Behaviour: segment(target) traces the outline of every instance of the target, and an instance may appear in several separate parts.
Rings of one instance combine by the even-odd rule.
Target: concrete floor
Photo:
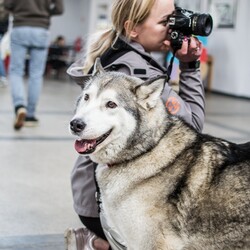
[[[70,81],[58,81],[46,80],[44,86],[40,99],[37,115],[41,124],[35,128],[23,128],[19,131],[13,131],[13,121],[14,117],[9,88],[0,88],[0,95],[0,202],[0,249],[23,249],[27,250],[32,249],[64,249],[63,238],[63,233],[66,228],[72,226],[73,228],[81,225],[73,209],[72,199],[70,185],[70,174],[72,167],[77,155],[74,149],[74,141],[68,131],[68,123],[72,116],[75,101],[80,92],[80,88]]]
[[[35,249],[57,250],[64,249],[63,232],[68,227],[77,227],[81,225],[73,209],[70,185],[70,173],[74,162],[77,156],[73,146],[74,140],[68,132],[68,124],[73,112],[74,103],[81,89],[68,79],[62,81],[46,79],[39,103],[37,115],[41,124],[35,128],[24,128],[18,132],[13,130],[13,122],[14,116],[8,87],[0,89],[0,198],[0,249],[30,250]],[[207,101],[206,110],[206,120],[204,132],[236,142],[244,142],[250,139],[250,100],[226,97],[220,95],[210,94],[206,96]]]

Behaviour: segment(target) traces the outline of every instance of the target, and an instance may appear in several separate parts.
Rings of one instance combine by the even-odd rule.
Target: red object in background
[[[11,55],[7,55],[4,60],[4,64],[6,72],[6,74],[7,74],[9,70],[10,56]]]
[[[207,62],[207,49],[204,47],[203,46],[202,52],[200,57],[200,61],[203,62]]]
[[[74,49],[76,52],[80,52],[83,46],[83,41],[81,37],[79,37],[75,40],[74,45]]]

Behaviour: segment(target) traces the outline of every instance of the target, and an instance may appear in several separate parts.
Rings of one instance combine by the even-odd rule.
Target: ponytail
[[[87,47],[86,54],[86,59],[85,61],[83,70],[84,74],[87,74],[94,63],[97,57],[101,56],[106,50],[112,46],[118,37],[118,36],[117,32],[113,29],[111,28],[107,30],[100,33],[100,32],[93,35],[91,37],[88,43],[89,43]]]

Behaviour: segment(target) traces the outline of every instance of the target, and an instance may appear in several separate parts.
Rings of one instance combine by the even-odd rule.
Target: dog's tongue
[[[79,153],[84,153],[89,150],[95,147],[96,141],[97,140],[76,140],[75,143],[75,150]]]

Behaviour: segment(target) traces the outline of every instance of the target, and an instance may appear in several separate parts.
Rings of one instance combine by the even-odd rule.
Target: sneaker
[[[93,246],[93,241],[98,238],[94,233],[90,231],[86,228],[82,228],[74,229],[70,228],[65,231],[64,236],[65,240],[65,244],[66,250],[95,250],[95,248]]]
[[[24,122],[26,115],[27,112],[25,107],[23,106],[17,106],[15,109],[16,117],[14,123],[14,129],[17,130],[21,129],[24,124]]]
[[[33,127],[37,126],[39,122],[37,118],[33,117],[26,117],[24,121],[24,126],[27,127]]]

